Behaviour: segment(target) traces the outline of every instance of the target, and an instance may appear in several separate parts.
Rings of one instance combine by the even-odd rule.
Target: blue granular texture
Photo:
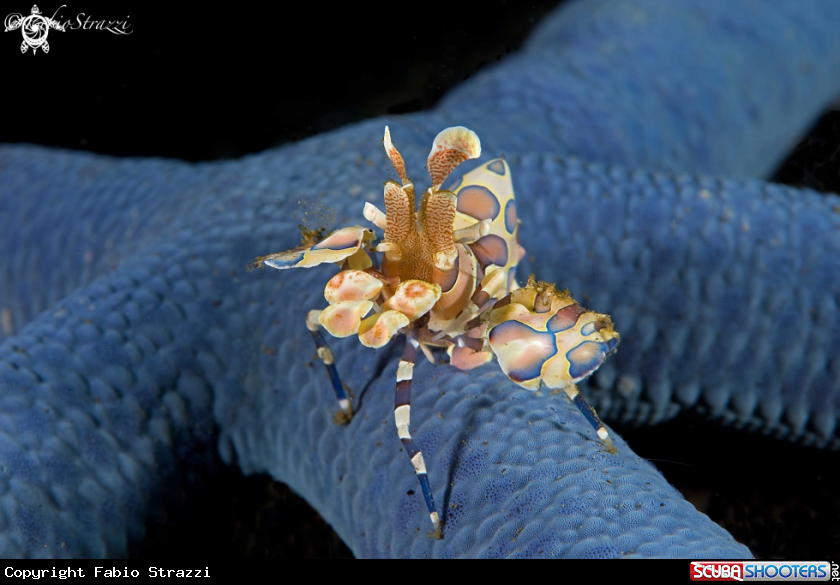
[[[568,288],[589,308],[611,314],[622,336],[621,347],[589,384],[589,396],[604,418],[654,424],[685,408],[699,409],[732,424],[831,448],[838,447],[840,199],[760,182],[798,135],[840,91],[840,6],[834,4],[697,2],[583,0],[558,11],[534,34],[528,49],[454,90],[436,110],[400,120],[374,120],[240,160],[207,164],[102,157],[27,146],[0,146],[0,306],[11,326],[0,346],[0,557],[121,557],[143,538],[148,520],[166,521],[166,510],[183,504],[186,488],[219,460],[284,480],[318,509],[359,557],[747,557],[750,552],[682,498],[657,471],[616,436],[618,454],[608,454],[577,410],[562,396],[532,394],[513,385],[493,363],[468,373],[422,361],[416,367],[411,431],[423,450],[445,526],[445,539],[433,541],[417,482],[393,429],[393,389],[401,341],[376,352],[351,339],[331,341],[339,370],[356,397],[357,415],[345,428],[331,423],[337,406],[303,323],[306,311],[324,306],[322,291],[332,269],[244,272],[255,256],[296,246],[301,202],[320,202],[338,215],[338,224],[359,223],[364,200],[378,200],[389,170],[380,146],[385,122],[417,181],[434,134],[448,125],[467,125],[481,136],[486,159],[505,153],[511,166],[528,257],[521,268]]]

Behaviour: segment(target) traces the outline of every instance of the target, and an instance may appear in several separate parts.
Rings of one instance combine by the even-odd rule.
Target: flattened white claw
[[[354,301],[371,300],[377,297],[382,289],[383,284],[380,280],[365,272],[356,270],[343,270],[330,279],[324,289],[324,295],[327,301],[332,304],[342,301]]]
[[[299,267],[304,259],[306,251],[297,249],[269,255],[258,259],[252,266],[258,266],[262,264],[269,267],[281,270],[290,268]]]
[[[264,265],[278,269],[285,269],[298,267],[309,268],[325,263],[338,263],[357,254],[361,250],[365,243],[373,240],[375,236],[372,230],[359,226],[353,226],[337,230],[320,242],[308,248],[298,248],[284,252],[267,255],[259,258],[249,266],[249,270]]]
[[[349,336],[358,332],[363,318],[371,309],[374,304],[370,301],[340,301],[329,306],[322,310],[318,318],[319,323],[333,336],[341,338]]]
[[[341,261],[356,253],[365,243],[374,239],[374,234],[372,230],[359,226],[353,226],[337,230],[305,252],[305,259],[298,265],[303,268],[317,265],[325,262],[336,263]]]
[[[441,289],[440,285],[418,280],[408,280],[400,283],[394,295],[383,305],[383,309],[397,311],[406,316],[410,321],[414,321],[430,311],[441,296]]]
[[[485,364],[492,360],[494,355],[492,351],[477,351],[467,347],[455,346],[451,346],[448,350],[451,365],[461,370],[465,371],[473,369]]]
[[[378,348],[387,344],[393,336],[401,329],[409,324],[409,319],[403,314],[397,311],[391,310],[387,310],[383,312],[375,314],[363,320],[358,330],[360,342],[367,347]]]

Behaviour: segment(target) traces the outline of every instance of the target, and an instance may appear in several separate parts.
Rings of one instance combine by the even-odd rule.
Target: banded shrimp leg
[[[420,344],[414,330],[405,331],[406,337],[406,345],[398,366],[396,378],[395,407],[394,413],[398,436],[412,464],[419,481],[423,495],[434,530],[429,535],[438,539],[442,538],[441,519],[436,507],[430,485],[423,455],[411,436],[409,429],[411,393],[414,366],[418,348]]]
[[[319,318],[322,310],[312,310],[307,314],[306,325],[316,347],[317,354],[324,365],[341,410],[332,421],[339,425],[347,424],[353,416],[352,402],[339,376],[332,351],[321,333]]]

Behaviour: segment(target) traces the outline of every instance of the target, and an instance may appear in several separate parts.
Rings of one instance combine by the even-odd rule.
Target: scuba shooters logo
[[[46,54],[51,50],[47,38],[50,30],[52,29],[62,32],[69,30],[100,30],[109,32],[116,35],[125,36],[133,33],[127,16],[125,20],[96,20],[84,13],[78,13],[74,19],[62,19],[58,14],[66,5],[60,6],[50,18],[43,15],[37,5],[33,5],[30,15],[24,16],[19,13],[11,13],[6,16],[4,21],[5,33],[21,29],[23,40],[20,46],[21,53],[26,53],[31,47],[33,56],[39,48]]]
[[[826,561],[808,562],[784,561],[692,561],[690,567],[690,580],[695,581],[822,581],[837,580],[837,563],[830,563]]]

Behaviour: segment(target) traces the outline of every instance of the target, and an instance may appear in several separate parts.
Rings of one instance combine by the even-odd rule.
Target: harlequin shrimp
[[[418,348],[434,363],[431,348],[446,348],[452,365],[465,371],[497,358],[504,373],[518,385],[536,392],[542,385],[567,394],[611,452],[616,448],[594,409],[583,399],[575,384],[596,370],[620,342],[609,316],[585,310],[567,292],[531,277],[521,289],[515,281],[514,270],[525,252],[518,243],[518,222],[509,165],[498,158],[470,172],[446,190],[441,185],[460,163],[480,156],[480,143],[476,134],[464,127],[445,128],[435,139],[426,163],[432,182],[416,206],[414,184],[406,175],[404,161],[385,127],[384,148],[402,183],[387,181],[384,188],[385,212],[366,202],[363,216],[385,233],[378,245],[372,229],[359,226],[341,228],[315,244],[257,258],[250,268],[264,266],[280,269],[316,266],[323,263],[337,263],[342,270],[328,281],[323,292],[329,306],[308,313],[306,323],[333,387],[345,421],[352,419],[352,404],[338,374],[332,354],[320,331],[321,326],[336,338],[357,335],[363,345],[374,348],[385,346],[398,332],[406,336],[406,345],[396,373],[395,420],[398,435],[418,477],[433,527],[433,537],[442,538],[442,529],[422,453],[410,434],[410,399],[414,364]]]

